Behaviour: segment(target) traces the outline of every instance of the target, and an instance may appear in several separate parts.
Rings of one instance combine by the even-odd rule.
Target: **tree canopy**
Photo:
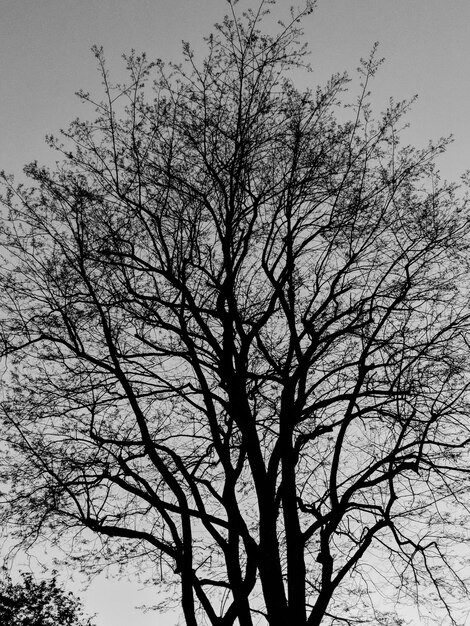
[[[15,525],[20,542],[41,536],[62,538],[83,536],[83,552],[92,534],[100,537],[102,549],[91,548],[85,564],[118,562],[148,573],[148,583],[178,587],[187,626],[400,624],[398,604],[411,604],[426,612],[440,605],[452,620],[466,594],[466,571],[458,560],[467,543],[462,524],[468,524],[469,376],[469,212],[465,192],[440,178],[433,161],[446,148],[446,140],[419,149],[399,143],[408,102],[392,102],[381,115],[373,114],[368,90],[380,63],[375,52],[361,63],[359,96],[349,97],[347,75],[335,75],[323,88],[299,89],[295,78],[307,62],[300,23],[311,11],[311,5],[274,30],[266,25],[270,1],[259,6],[239,16],[234,9],[206,40],[207,55],[201,63],[187,44],[182,66],[149,62],[144,55],[127,55],[128,83],[112,84],[101,49],[94,49],[103,80],[104,100],[82,92],[80,97],[96,109],[92,121],[75,120],[60,140],[49,139],[63,158],[52,171],[34,163],[26,168],[34,186],[18,187],[4,174],[0,311],[1,351],[6,363],[1,404],[4,490],[0,515]]]
[[[14,584],[9,577],[4,575],[0,582],[0,623],[5,626],[92,626],[91,620],[84,617],[79,600],[71,593],[67,593],[58,586],[55,576],[48,580],[36,581],[30,572],[22,575],[22,581]]]

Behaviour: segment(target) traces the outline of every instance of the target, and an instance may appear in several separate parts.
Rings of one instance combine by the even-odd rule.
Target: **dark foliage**
[[[14,584],[9,577],[5,576],[0,580],[0,625],[5,626],[92,626],[91,620],[84,618],[80,602],[72,593],[67,593],[57,585],[56,577],[49,580],[35,581],[30,573],[22,575],[22,582]]]

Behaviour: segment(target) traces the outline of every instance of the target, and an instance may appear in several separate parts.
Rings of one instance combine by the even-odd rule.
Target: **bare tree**
[[[65,157],[52,172],[33,163],[26,170],[36,184],[31,190],[6,182],[1,307],[2,351],[7,363],[2,404],[5,481],[3,519],[16,522],[23,542],[43,536],[101,536],[102,551],[88,557],[148,568],[155,583],[180,584],[181,604],[187,626],[363,624],[402,624],[389,601],[441,603],[451,617],[455,599],[465,592],[464,572],[454,557],[466,542],[460,524],[468,518],[468,446],[470,435],[468,384],[468,206],[456,187],[441,181],[432,163],[446,141],[420,149],[399,146],[399,131],[408,102],[393,103],[375,122],[369,102],[369,84],[379,65],[374,52],[360,67],[361,94],[345,108],[347,76],[335,75],[323,89],[298,91],[291,74],[306,64],[298,20],[310,12],[311,6],[269,36],[262,25],[267,2],[256,12],[228,16],[207,40],[207,58],[199,64],[188,44],[183,65],[166,67],[133,54],[126,59],[130,77],[126,85],[111,85],[101,50],[96,49],[106,98],[95,103],[87,93],[80,96],[97,110],[93,122],[74,121],[61,143],[50,139]]]

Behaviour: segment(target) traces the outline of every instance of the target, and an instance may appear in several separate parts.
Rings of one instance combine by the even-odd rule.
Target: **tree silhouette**
[[[22,575],[22,582],[14,584],[9,577],[4,576],[0,583],[0,623],[4,626],[92,626],[91,620],[84,618],[79,601],[73,594],[64,592],[57,584],[55,576],[51,580],[35,581],[32,575],[28,573]]]
[[[93,545],[89,558],[147,569],[152,582],[179,586],[187,626],[363,624],[399,624],[391,601],[444,607],[450,616],[465,589],[464,572],[455,559],[465,540],[460,523],[468,518],[468,393],[468,206],[457,188],[441,180],[433,164],[447,141],[419,149],[399,145],[400,128],[409,103],[394,103],[375,121],[369,101],[370,82],[379,67],[375,52],[361,64],[359,98],[348,102],[346,75],[335,75],[323,89],[298,90],[293,79],[306,62],[299,23],[311,6],[268,35],[266,3],[238,17],[234,9],[206,40],[207,56],[201,64],[186,44],[182,66],[154,64],[135,54],[126,58],[130,78],[126,85],[111,84],[101,49],[95,49],[106,96],[102,102],[80,93],[97,110],[94,121],[74,121],[61,141],[49,140],[65,157],[52,172],[33,163],[26,169],[36,186],[16,188],[6,175],[1,306],[2,351],[7,363],[2,403],[5,491],[3,508],[5,519],[17,519],[19,538],[83,533],[101,536],[102,553]]]

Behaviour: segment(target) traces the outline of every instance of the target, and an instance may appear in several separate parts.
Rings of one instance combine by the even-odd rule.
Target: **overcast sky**
[[[214,22],[221,19],[228,8],[225,0],[0,0],[0,169],[19,175],[24,164],[36,159],[50,165],[54,160],[44,143],[44,136],[66,126],[75,116],[88,117],[92,113],[80,104],[73,93],[79,89],[94,91],[99,89],[99,81],[90,47],[94,44],[103,45],[110,69],[118,72],[121,54],[133,48],[147,53],[149,58],[180,59],[181,40],[189,40],[197,48]],[[453,134],[456,140],[440,163],[445,177],[456,180],[470,165],[470,0],[319,0],[317,8],[305,23],[306,38],[310,45],[313,74],[308,75],[312,86],[324,82],[333,72],[347,70],[353,74],[361,56],[367,56],[374,42],[380,41],[380,55],[387,59],[373,87],[379,108],[386,106],[390,96],[399,99],[420,95],[409,117],[408,141],[421,146],[432,138]],[[98,626],[162,626],[175,624],[177,620],[163,621],[150,614],[131,614],[133,604],[151,601],[148,594],[136,599],[125,584],[107,585],[97,582],[85,596],[89,609],[99,612]],[[276,11],[281,14],[292,3],[279,1]],[[248,0],[241,0],[239,7],[249,6]]]

